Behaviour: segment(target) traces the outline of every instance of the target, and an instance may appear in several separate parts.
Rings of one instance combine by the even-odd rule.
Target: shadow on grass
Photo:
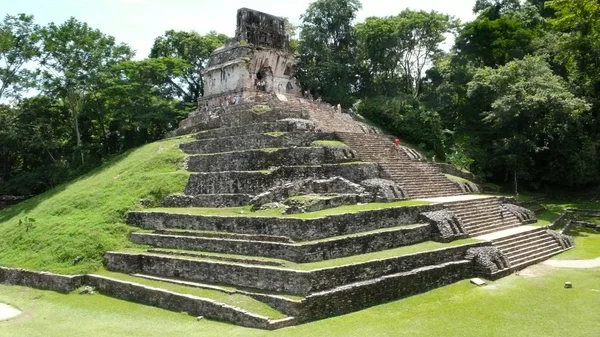
[[[591,228],[583,227],[576,227],[578,226],[569,228],[566,234],[573,237],[579,238],[588,238],[588,237],[600,235],[600,232],[597,231]]]

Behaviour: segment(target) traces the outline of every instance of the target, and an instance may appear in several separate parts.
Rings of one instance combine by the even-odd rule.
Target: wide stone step
[[[279,167],[272,171],[230,172],[220,172],[198,173],[191,175],[189,179],[184,193],[188,195],[213,194],[246,194],[257,195],[277,185],[281,185],[298,180],[311,178],[318,179],[324,179],[336,177],[341,177],[357,183],[368,179],[379,178],[380,174],[379,168],[376,164],[368,163],[351,163],[347,164],[339,164],[307,166],[285,166]]]
[[[522,224],[515,224],[497,223],[493,223],[493,224],[486,226],[474,227],[476,228],[471,229],[471,231],[467,230],[470,236],[474,237],[475,236],[479,236],[511,228],[520,226]]]
[[[454,213],[464,222],[475,223],[479,223],[492,220],[498,220],[503,221],[503,218],[500,212],[495,212],[491,211],[493,212],[484,212],[473,214],[469,214],[467,215],[455,212]],[[505,220],[513,220],[509,218]]]
[[[491,201],[491,202],[463,205],[447,205],[448,208],[457,213],[466,214],[473,212],[486,211],[500,211],[500,204],[496,202]]]
[[[543,256],[553,255],[563,250],[558,244],[554,246],[545,246],[534,249],[530,251],[519,254],[520,255],[509,256],[509,261],[511,262],[511,266],[517,266],[524,263],[528,261],[535,260],[540,257]]]
[[[431,225],[423,224],[416,226],[404,226],[347,236],[330,238],[325,240],[301,243],[262,241],[243,239],[239,236],[227,238],[166,234],[132,233],[129,239],[134,243],[161,248],[202,251],[241,255],[256,256],[281,259],[298,263],[313,262],[384,250],[426,241],[431,237]]]
[[[337,141],[336,135],[332,133],[304,132],[290,132],[286,133],[277,133],[255,134],[209,139],[204,139],[192,142],[181,144],[180,147],[186,154],[204,154],[219,153],[268,148],[310,147],[313,142],[320,140],[326,140]]]
[[[216,232],[223,232],[235,234],[286,237],[297,242],[311,241],[342,236],[418,223],[420,214],[441,209],[440,205],[423,205],[421,206],[404,206],[373,210],[368,210],[308,218],[308,214],[294,216],[278,217],[252,216],[252,213],[235,215],[201,215],[204,209],[165,209],[149,210],[141,212],[129,212],[127,216],[127,223],[144,229],[161,230],[171,229]]]
[[[463,222],[465,226],[469,228],[476,229],[477,231],[489,228],[490,227],[513,227],[522,225],[517,221],[503,221],[500,219],[494,219],[490,220],[480,220],[476,222]]]
[[[527,253],[536,251],[550,247],[559,247],[558,243],[551,238],[547,237],[548,238],[543,238],[536,241],[527,242],[519,246],[517,246],[507,249],[502,250],[506,255],[507,257],[512,258],[517,258],[522,255]]]
[[[193,155],[186,158],[186,167],[188,171],[197,172],[247,171],[257,171],[279,166],[283,163],[288,166],[315,165],[340,163],[357,161],[356,155],[353,151],[346,147],[298,147],[296,148],[285,148],[269,150],[252,150],[204,155]]]
[[[166,229],[157,229],[153,231],[156,234],[174,236],[184,236],[206,238],[214,238],[232,240],[255,241],[281,243],[294,243],[294,241],[287,237],[279,236],[260,235],[240,234],[224,232],[216,232],[204,231],[188,230]]]
[[[507,237],[502,238],[493,240],[494,245],[502,249],[507,249],[527,242],[534,241],[538,239],[547,235],[544,230],[537,229],[532,231],[521,233]]]
[[[332,289],[357,282],[368,281],[376,278],[403,272],[419,268],[451,262],[462,261],[468,249],[489,244],[487,243],[470,243],[441,249],[431,250],[361,262],[356,262],[355,258],[341,264],[318,268],[320,264],[316,264],[314,270],[310,266],[294,268],[287,268],[264,266],[225,262],[206,259],[183,257],[146,253],[129,253],[109,252],[105,254],[104,262],[107,269],[112,271],[133,274],[143,274],[180,279],[195,282],[230,285],[237,287],[245,287],[302,296],[306,296],[312,293]],[[333,264],[337,260],[331,260]]]
[[[311,127],[311,123],[307,121],[304,123],[299,123],[295,120],[284,119],[271,122],[252,123],[239,126],[218,128],[202,131],[194,135],[194,138],[199,139],[223,138],[228,137],[238,137],[242,135],[259,134],[271,133],[298,132],[314,132],[314,127]]]
[[[237,127],[246,125],[264,123],[269,123],[287,119],[296,119],[305,120],[309,118],[307,111],[300,110],[274,109],[270,111],[258,112],[253,111],[254,105],[245,105],[233,108],[228,107],[220,111],[215,117],[203,112],[198,112],[194,114],[190,114],[188,118],[180,122],[179,129],[173,134],[180,135],[221,128]]]
[[[547,259],[563,251],[563,249],[559,247],[556,247],[551,249],[540,251],[536,253],[522,257],[518,259],[511,260],[511,268],[514,270],[519,270],[531,265],[538,263]]]
[[[236,207],[248,205],[254,196],[249,194],[213,194],[191,195],[175,194],[167,196],[163,202],[163,207],[204,207],[213,208]]]
[[[459,210],[486,206],[492,205],[496,205],[500,206],[499,200],[495,197],[491,197],[489,198],[479,198],[475,199],[452,202],[445,203],[446,207]]]

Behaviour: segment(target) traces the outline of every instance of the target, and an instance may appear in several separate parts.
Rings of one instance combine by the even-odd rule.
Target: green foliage
[[[19,219],[18,225],[24,227],[26,232],[29,232],[29,230],[33,229],[35,226],[36,219],[25,216],[23,219]]]
[[[534,42],[541,32],[539,26],[543,21],[536,8],[528,4],[520,5],[518,1],[512,0],[508,1],[497,1],[495,6],[489,1],[480,2],[475,8],[480,8],[480,13],[476,20],[465,24],[455,42],[455,47],[458,52],[457,56],[463,60],[471,62],[479,66],[486,66],[493,67],[506,64],[515,58],[519,59],[534,51]]]
[[[390,98],[380,96],[362,100],[358,108],[359,114],[380,125],[385,125],[387,130],[409,142],[414,144],[418,144],[421,148],[442,160],[445,158],[444,131],[441,119],[437,112],[426,109],[424,105],[417,100],[409,96]]]
[[[184,154],[179,150],[179,144],[190,138],[183,138],[153,143],[121,155],[108,163],[74,181],[54,188],[46,192],[0,212],[0,230],[3,234],[0,238],[0,265],[67,273],[92,272],[101,267],[103,254],[107,251],[131,246],[127,236],[134,228],[124,225],[124,218],[127,211],[141,208],[139,201],[143,198],[161,199],[169,194],[183,191],[189,175],[182,167]],[[35,228],[24,235],[23,222],[24,217],[36,219]],[[83,260],[74,266],[74,259],[81,255]]]
[[[263,105],[258,105],[252,107],[251,111],[256,114],[262,114],[268,112],[272,110],[269,106]]]
[[[185,61],[189,65],[185,71],[175,77],[169,79],[167,83],[171,87],[172,93],[172,97],[179,97],[185,102],[195,104],[200,96],[204,96],[204,82],[201,73],[207,65],[210,54],[216,49],[224,45],[229,39],[226,35],[217,33],[213,31],[204,36],[194,31],[189,32],[169,30],[162,36],[156,38],[150,53],[150,58],[160,58],[164,57],[177,58]]]
[[[340,104],[344,107],[350,107],[353,102],[352,91],[357,79],[353,68],[355,63],[356,55],[356,38],[355,29],[352,23],[362,6],[359,0],[318,0],[311,3],[302,18],[302,22],[298,51],[300,55],[298,62],[298,78],[304,87],[311,89],[312,94],[332,104]]]
[[[34,86],[34,81],[36,72],[25,67],[28,63],[37,59],[40,55],[40,27],[33,22],[33,16],[22,14],[16,16],[6,15],[4,19],[0,24],[0,100],[7,98],[19,98],[28,89]]]
[[[410,94],[414,97],[418,97],[421,92],[422,78],[425,70],[431,63],[434,56],[440,52],[439,45],[446,40],[444,34],[452,32],[458,24],[450,16],[436,12],[414,11],[407,9],[395,16],[381,18],[375,17],[369,18],[363,23],[356,26],[359,54],[358,64],[363,69],[361,82],[367,95],[386,95],[391,96],[403,93]]]
[[[571,166],[565,167],[564,156],[575,156],[568,160],[572,165],[576,160],[580,147],[569,148],[569,153],[562,152],[572,136],[579,133],[581,116],[590,107],[585,101],[576,97],[569,91],[565,82],[553,73],[548,64],[540,57],[526,57],[522,60],[514,61],[496,69],[483,68],[478,71],[469,86],[468,95],[470,99],[478,100],[483,108],[481,112],[485,124],[489,125],[491,133],[482,146],[489,149],[485,159],[479,158],[490,169],[516,174],[521,178],[545,180],[554,183],[584,184],[594,180],[597,168],[584,166],[580,168]],[[544,172],[537,172],[534,164],[546,162]],[[595,158],[587,158],[593,162]]]

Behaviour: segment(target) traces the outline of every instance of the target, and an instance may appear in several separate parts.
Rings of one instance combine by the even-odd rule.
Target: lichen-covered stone
[[[563,249],[567,249],[575,246],[575,244],[574,240],[571,236],[548,229],[547,232],[550,235],[557,241],[562,248]]]
[[[502,204],[502,212],[508,212],[514,215],[518,218],[521,223],[533,223],[538,222],[535,213],[530,210],[523,207],[512,204]]]
[[[464,180],[454,180],[453,182],[460,188],[462,192],[472,194],[476,194],[481,193],[478,185],[470,181]]]
[[[342,163],[355,161],[355,155],[353,151],[345,147],[298,147],[294,148],[285,148],[269,150],[253,150],[202,155],[189,156],[186,160],[186,170],[194,172],[211,172],[234,171],[258,171],[280,166],[293,166],[314,165]]]
[[[431,224],[433,229],[433,238],[438,241],[445,242],[467,237],[467,234],[461,221],[452,211],[446,210],[440,210],[438,211],[421,213],[421,220]]]
[[[380,202],[388,202],[402,200],[409,198],[406,192],[400,185],[390,180],[380,179],[369,179],[361,182],[360,181],[360,185],[369,193],[374,196],[375,201]]]
[[[510,268],[510,263],[501,250],[493,246],[489,246],[485,247],[478,247],[469,249],[464,259],[470,260],[473,262],[477,271],[486,275],[490,275],[504,269]]]
[[[352,194],[357,195],[362,194],[366,191],[359,185],[341,177],[334,177],[327,179],[309,179],[299,180],[273,187],[265,192],[258,195],[252,199],[250,202],[256,210],[266,203],[279,202],[295,196],[313,194]],[[290,203],[288,206],[293,207]]]

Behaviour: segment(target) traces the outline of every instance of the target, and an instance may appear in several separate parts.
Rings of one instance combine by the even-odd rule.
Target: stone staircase
[[[463,194],[462,190],[453,182],[446,178],[439,168],[425,161],[412,160],[417,156],[410,155],[403,149],[396,150],[391,140],[384,135],[378,134],[337,133],[344,143],[357,152],[358,156],[361,160],[373,162],[380,164],[386,174],[394,181],[402,186],[408,193],[409,197],[414,198],[426,198],[450,196]]]
[[[545,227],[537,227],[527,231],[507,236],[492,240],[494,246],[499,248],[500,250],[509,261],[511,271],[519,270],[547,259],[567,249],[563,248],[559,243],[548,231]]]
[[[522,225],[517,217],[511,213],[503,211],[499,199],[495,197],[481,198],[470,200],[445,203],[445,207],[450,210],[461,220],[466,231],[471,237],[473,237],[503,230]]]
[[[347,115],[316,104],[316,108],[307,112],[301,108],[315,103],[288,102],[260,115],[248,111],[252,105],[235,106],[217,120],[195,115],[185,122],[183,131],[196,130],[195,140],[180,147],[187,154],[186,167],[191,173],[184,194],[167,196],[162,208],[128,213],[127,223],[146,231],[130,234],[130,241],[141,246],[130,250],[106,253],[104,263],[113,278],[123,280],[118,286],[104,287],[102,281],[98,285],[101,290],[116,297],[254,328],[275,329],[346,313],[426,291],[478,275],[473,261],[467,258],[470,251],[500,248],[515,267],[520,267],[561,251],[541,232],[516,234],[492,240],[465,239],[465,232],[472,237],[519,226],[520,220],[505,209],[497,198],[481,198],[456,201],[412,201],[405,204],[363,208],[370,205],[355,205],[330,213],[281,214],[281,209],[252,212],[249,206],[251,199],[261,193],[308,179],[323,179],[340,177],[355,185],[366,180],[392,180],[403,188],[411,198],[430,198],[462,195],[461,189],[443,175],[439,168],[425,161],[419,153],[409,148],[396,149],[390,139]],[[449,216],[463,224],[463,235],[450,236],[448,240],[437,240],[444,227],[440,223]],[[223,294],[240,297],[240,307],[232,306],[233,299],[223,298]],[[177,291],[170,290],[169,285],[178,286]],[[510,273],[511,268],[495,274]],[[207,292],[202,296],[198,296],[198,290]]]

